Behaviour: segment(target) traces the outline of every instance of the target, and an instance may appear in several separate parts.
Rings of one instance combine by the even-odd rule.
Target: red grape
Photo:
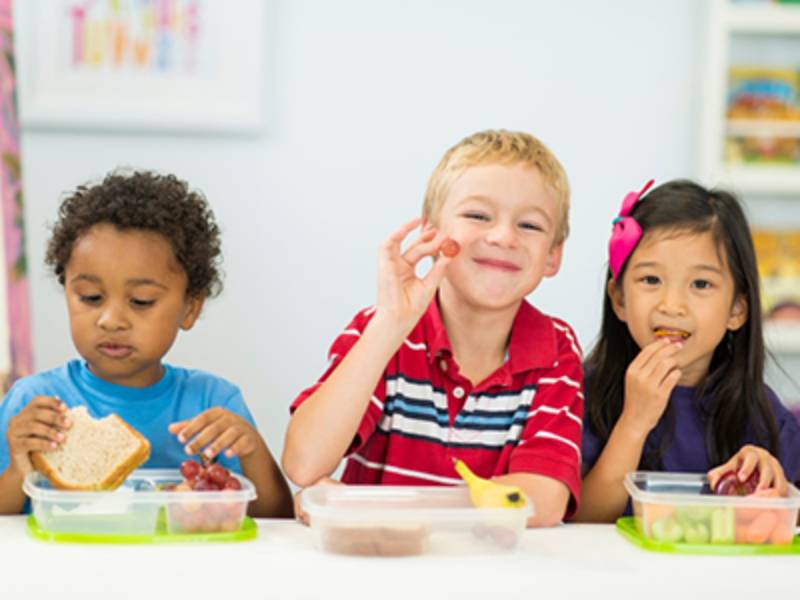
[[[229,477],[229,472],[222,465],[215,463],[207,468],[207,479],[221,488],[224,487]]]
[[[241,490],[242,488],[240,481],[234,477],[229,477],[224,485],[224,489],[231,490]]]
[[[200,465],[196,462],[192,460],[186,459],[180,466],[180,471],[183,477],[187,480],[192,480],[196,479],[202,469]]]

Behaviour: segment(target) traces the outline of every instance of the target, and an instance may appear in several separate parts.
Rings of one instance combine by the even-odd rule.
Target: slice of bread
[[[45,476],[54,488],[68,490],[111,490],[119,486],[131,472],[148,459],[150,454],[150,444],[148,440],[115,414],[97,420],[92,418],[84,405],[69,410],[66,415],[72,422],[72,426],[65,431],[66,439],[60,448],[52,452],[31,454],[31,460],[35,468]]]

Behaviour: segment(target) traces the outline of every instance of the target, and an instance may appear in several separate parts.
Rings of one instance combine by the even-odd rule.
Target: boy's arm
[[[292,497],[286,481],[272,455],[263,439],[259,435],[259,442],[256,449],[246,456],[239,459],[243,475],[253,483],[256,489],[257,497],[248,507],[248,515],[257,518],[282,517],[293,517]]]
[[[436,255],[446,238],[433,227],[427,224],[416,239],[404,250],[400,250],[403,241],[422,221],[416,219],[395,230],[382,244],[379,255],[377,300],[375,313],[356,343],[329,377],[295,410],[287,430],[282,463],[287,476],[300,487],[305,487],[333,472],[351,444],[377,385],[387,365],[399,346],[418,321],[430,303],[452,257],[439,256],[425,277],[418,278],[415,267],[423,258]]]
[[[527,521],[527,527],[549,527],[560,523],[564,516],[570,496],[570,489],[562,482],[546,476],[529,473],[513,473],[492,478],[492,480],[502,484],[518,486],[532,501],[535,508],[535,514]]]
[[[399,328],[377,312],[354,345],[328,379],[294,411],[287,430],[282,463],[289,479],[301,487],[306,487],[323,477],[332,473],[351,444],[376,387],[388,363],[407,334],[405,330]]]
[[[21,514],[26,498],[22,488],[24,476],[21,471],[17,470],[12,462],[0,475],[0,515]]]

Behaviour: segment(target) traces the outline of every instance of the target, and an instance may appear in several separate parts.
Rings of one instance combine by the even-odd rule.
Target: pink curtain
[[[13,35],[12,0],[0,0],[0,204],[2,208],[2,217],[4,246],[1,250],[7,276],[7,300],[8,314],[0,317],[6,321],[9,333],[11,366],[9,374],[4,374],[3,386],[6,390],[14,380],[32,372],[32,357],[28,292],[27,270],[24,241],[23,196],[19,149],[19,124],[17,107]]]

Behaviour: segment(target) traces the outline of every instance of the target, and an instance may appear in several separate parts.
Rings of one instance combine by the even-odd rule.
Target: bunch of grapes
[[[239,529],[246,513],[247,502],[240,500],[223,501],[216,499],[204,501],[201,494],[196,501],[171,502],[167,504],[168,524],[170,531],[181,533],[208,532],[235,531]],[[185,460],[179,468],[184,481],[168,489],[180,492],[197,491],[215,491],[234,492],[242,489],[241,482],[226,469],[217,463],[205,467],[192,460]]]
[[[180,467],[180,471],[185,480],[183,483],[176,486],[175,491],[189,491],[187,490],[202,491],[241,490],[241,483],[236,477],[232,476],[228,470],[218,463],[213,463],[205,468],[195,461],[191,460],[185,460]]]

